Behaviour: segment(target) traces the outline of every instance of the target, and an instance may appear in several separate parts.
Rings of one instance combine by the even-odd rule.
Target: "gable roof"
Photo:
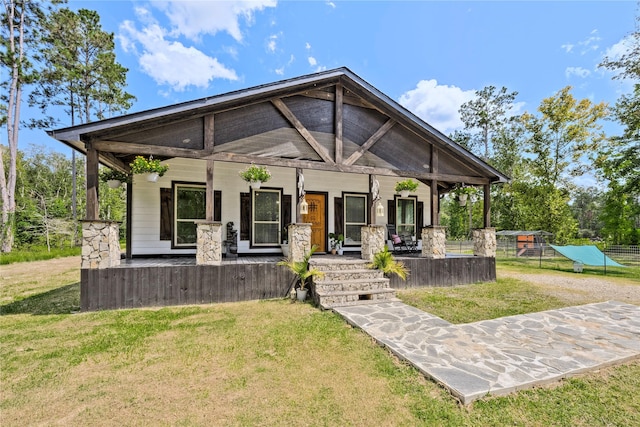
[[[86,152],[85,143],[91,143],[101,154],[100,160],[109,166],[123,169],[135,154],[152,154],[158,157],[184,157],[244,162],[254,161],[267,164],[358,173],[372,173],[413,177],[423,180],[435,179],[443,184],[461,182],[481,184],[496,182],[507,182],[509,178],[456,143],[348,69],[339,68],[245,89],[48,132],[50,136],[82,152]]]

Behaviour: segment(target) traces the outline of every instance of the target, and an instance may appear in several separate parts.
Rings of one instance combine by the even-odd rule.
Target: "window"
[[[416,236],[416,198],[396,198],[396,221],[397,233],[400,235],[405,235]]]
[[[195,221],[206,219],[206,186],[198,185],[176,184],[174,187],[175,195],[174,199],[175,203],[174,208],[175,215],[174,240],[175,247],[191,247],[195,246],[197,237]]]
[[[280,244],[281,217],[280,213],[281,193],[279,190],[272,190],[261,189],[252,192],[252,205],[253,209],[252,216],[252,224],[253,228],[252,237],[252,245],[257,246],[271,246]]]
[[[361,241],[361,227],[367,224],[367,199],[366,195],[344,195],[344,216],[345,220],[344,229],[345,244],[359,244]]]

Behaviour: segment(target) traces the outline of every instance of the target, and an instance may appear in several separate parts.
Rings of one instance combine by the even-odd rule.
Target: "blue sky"
[[[611,72],[597,68],[604,55],[616,56],[625,50],[625,37],[633,31],[638,4],[631,1],[540,1],[446,2],[424,1],[192,1],[70,1],[68,6],[73,9],[86,8],[98,11],[104,29],[115,33],[117,61],[129,69],[127,90],[138,98],[130,113],[338,67],[345,66],[446,134],[461,127],[457,110],[486,84],[518,91],[517,112],[534,111],[541,101],[567,85],[574,86],[574,96],[613,104],[620,94],[631,89],[630,82],[613,81]],[[54,141],[42,131],[23,131],[19,148],[26,149],[30,143],[43,144],[63,152],[70,150]],[[38,112],[24,106],[23,117],[35,116]],[[605,128],[609,133],[619,130],[613,123],[606,123]],[[71,120],[60,114],[61,126],[68,125]],[[2,142],[6,141],[6,130],[2,128]]]

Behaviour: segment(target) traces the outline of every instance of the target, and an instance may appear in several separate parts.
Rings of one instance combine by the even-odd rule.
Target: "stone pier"
[[[474,256],[489,257],[496,258],[496,251],[497,247],[496,236],[495,228],[486,228],[482,229],[475,229],[472,231],[473,235],[474,249]]]
[[[385,236],[386,228],[382,225],[369,225],[361,227],[361,258],[368,261],[373,261],[375,254],[382,251],[386,245]]]
[[[197,229],[196,260],[196,265],[221,265],[222,261],[222,224],[218,222],[196,221]]]
[[[288,226],[289,254],[289,258],[294,261],[302,261],[304,257],[311,249],[311,223],[293,223]]]
[[[422,251],[421,256],[432,259],[436,259],[445,258],[446,252],[446,236],[445,227],[439,226],[430,226],[422,229]]]
[[[94,220],[82,220],[82,244],[81,269],[99,269],[108,268],[120,265],[120,258],[121,254],[119,242],[119,223],[114,221]]]

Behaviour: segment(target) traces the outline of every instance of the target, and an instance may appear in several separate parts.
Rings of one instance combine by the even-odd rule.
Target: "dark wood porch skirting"
[[[451,286],[484,282],[496,281],[496,269],[495,258],[485,257],[447,255],[447,257],[440,259],[430,259],[418,257],[408,257],[398,256],[397,259],[405,263],[410,272],[406,282],[394,275],[390,279],[390,286],[395,289],[416,288],[430,286]]]
[[[217,266],[195,265],[195,259],[157,259],[131,260],[118,267],[103,269],[81,269],[81,309],[90,311],[95,310],[213,303],[278,298],[285,296],[293,279],[293,275],[285,268],[275,265],[279,258],[262,257],[253,259],[240,259]]]
[[[81,269],[81,309],[87,311],[95,310],[228,302],[276,298],[285,297],[294,278],[287,268],[275,265],[280,257],[270,257],[241,257],[236,260],[226,260],[219,266],[196,266],[194,258],[150,259],[140,259],[126,260],[118,267],[103,269]],[[392,276],[390,284],[394,289],[415,288],[429,286],[449,286],[496,280],[495,258],[485,258],[469,256],[448,256],[443,259],[429,259],[413,256],[399,257],[409,269],[410,274],[406,281]]]

